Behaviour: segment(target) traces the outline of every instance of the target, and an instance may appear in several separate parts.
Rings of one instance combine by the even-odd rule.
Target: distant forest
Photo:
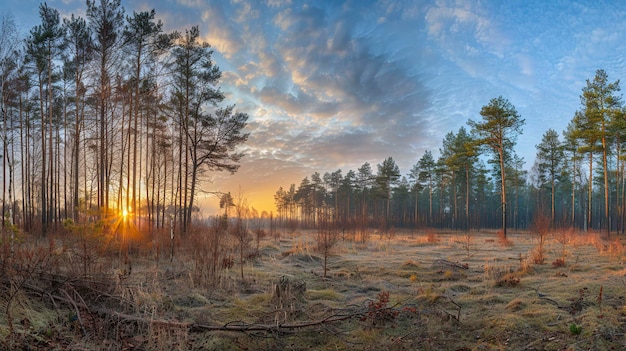
[[[279,218],[287,223],[297,222],[306,227],[314,227],[322,219],[329,217],[343,229],[379,228],[385,231],[395,227],[404,228],[428,227],[461,230],[500,227],[505,237],[507,228],[528,230],[539,215],[550,220],[554,228],[562,227],[623,233],[625,225],[626,184],[623,147],[626,140],[626,113],[620,93],[619,81],[610,82],[605,70],[597,70],[594,78],[588,79],[580,95],[581,105],[563,132],[547,129],[536,149],[536,160],[529,172],[525,167],[525,160],[516,154],[516,139],[523,132],[524,120],[509,101],[503,97],[494,98],[480,110],[481,120],[467,122],[468,128],[462,127],[455,133],[450,131],[443,139],[437,160],[428,149],[404,176],[391,156],[374,167],[367,162],[356,170],[315,173],[303,179],[299,185],[292,184],[287,188],[280,187],[274,196]]]
[[[61,19],[58,11],[44,3],[39,6],[40,23],[30,29],[25,39],[19,36],[13,17],[0,15],[0,77],[3,195],[3,227],[14,227],[33,233],[46,233],[74,223],[95,223],[105,227],[122,217],[128,217],[138,224],[161,228],[173,228],[184,233],[191,221],[203,174],[218,170],[236,172],[241,155],[236,148],[249,137],[244,131],[249,115],[235,111],[234,105],[228,105],[219,86],[221,72],[212,60],[212,51],[208,44],[201,42],[199,29],[193,26],[182,33],[163,33],[163,23],[155,19],[155,11],[126,13],[119,0],[86,1],[86,18],[74,15]]]

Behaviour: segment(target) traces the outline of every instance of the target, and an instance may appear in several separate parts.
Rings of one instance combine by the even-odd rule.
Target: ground
[[[179,248],[172,261],[147,254],[101,262],[102,281],[61,278],[61,273],[13,279],[8,296],[3,300],[0,333],[8,336],[7,310],[13,323],[13,331],[3,346],[29,349],[196,350],[382,350],[617,350],[626,348],[626,258],[620,237],[602,238],[601,234],[566,231],[548,234],[543,249],[544,263],[538,261],[538,238],[529,233],[512,233],[504,240],[494,232],[406,231],[395,230],[388,233],[374,233],[355,241],[346,234],[331,248],[326,278],[323,269],[323,255],[315,250],[316,237],[314,232],[296,230],[293,234],[283,231],[259,241],[258,251],[253,247],[243,266],[243,280],[237,255],[221,262],[219,271],[211,276],[197,273],[205,262]],[[85,261],[74,255],[75,264]],[[66,258],[66,251],[54,254]]]

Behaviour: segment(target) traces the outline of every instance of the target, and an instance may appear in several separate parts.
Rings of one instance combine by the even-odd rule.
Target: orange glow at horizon
[[[271,212],[276,216],[276,210],[274,196],[278,188],[277,186],[275,189],[270,188],[266,189],[255,189],[249,192],[243,191],[243,196],[246,201],[249,208],[254,208],[260,217],[264,211],[268,216]],[[200,199],[199,206],[204,215],[220,215],[224,213],[224,209],[219,207],[220,199],[218,196],[209,196]],[[236,191],[231,191],[231,196],[236,197]]]

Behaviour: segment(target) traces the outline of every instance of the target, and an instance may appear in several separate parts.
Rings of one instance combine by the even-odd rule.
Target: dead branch
[[[67,298],[68,303],[74,308],[76,315],[78,321],[81,327],[81,329],[83,333],[83,336],[87,334],[83,321],[80,311],[76,303],[64,289],[60,289],[60,290]],[[84,301],[80,302],[84,304]],[[54,297],[53,300],[54,302]]]
[[[328,310],[324,318],[278,323],[249,323],[241,321],[233,321],[220,325],[211,325],[172,320],[158,319],[148,315],[127,313],[122,310],[133,306],[132,302],[107,291],[113,290],[111,284],[94,284],[84,279],[70,279],[50,276],[45,280],[50,284],[23,284],[22,289],[31,294],[49,298],[53,304],[59,303],[67,306],[75,312],[84,334],[87,333],[84,319],[85,315],[113,320],[119,323],[148,326],[156,325],[167,328],[175,328],[192,333],[213,332],[220,331],[246,333],[265,333],[269,335],[287,335],[294,334],[299,330],[310,328],[324,328],[343,321],[356,320],[362,321],[390,316],[394,318],[402,311],[401,306],[397,305],[388,308],[385,304],[354,305],[341,309]],[[448,298],[458,309],[457,315],[447,312],[454,319],[459,320],[460,306],[449,297]],[[465,266],[447,261],[441,262],[448,262],[455,267],[465,269]]]
[[[262,332],[282,334],[288,334],[295,330],[325,325],[354,318],[359,318],[365,315],[368,309],[360,308],[341,310],[325,318],[317,320],[278,324],[261,324],[238,322],[230,322],[223,325],[208,325],[157,319],[150,317],[132,315],[113,310],[114,309],[92,306],[88,305],[81,296],[77,299],[73,298],[66,290],[61,288],[56,290],[63,293],[65,296],[49,293],[36,286],[29,285],[24,287],[26,289],[41,296],[46,295],[50,297],[52,301],[57,301],[67,305],[76,311],[78,318],[81,319],[80,308],[88,312],[86,313],[104,316],[111,317],[119,321],[126,322],[138,323],[146,325],[161,325],[161,326],[187,329],[191,332],[232,331],[235,332]],[[81,325],[84,323],[79,320]]]
[[[554,304],[559,308],[566,308],[564,307],[559,305],[559,303],[553,299],[545,296],[539,296],[540,299],[543,299],[548,301]]]
[[[448,260],[444,259],[436,259],[432,264],[432,266],[446,266],[451,267],[457,269],[468,269],[469,267],[470,266],[466,263],[467,264],[461,264],[457,262],[452,262]]]
[[[251,324],[240,322],[236,322],[237,324],[230,323],[220,326],[216,326],[197,324],[190,325],[190,332],[222,331],[249,332],[255,332],[260,331],[272,333],[287,334],[294,330],[320,326],[350,319],[363,317],[365,310],[359,309],[346,314],[334,314],[320,320],[278,324]]]
[[[453,300],[451,295],[448,294],[444,295],[444,296],[448,298],[448,300],[458,308],[456,316],[451,315],[458,321],[460,321],[461,307],[461,305],[457,303],[457,302]]]

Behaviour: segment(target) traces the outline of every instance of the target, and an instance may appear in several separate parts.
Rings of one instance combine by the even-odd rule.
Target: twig
[[[68,302],[73,306],[78,320],[84,335],[88,334],[87,333],[81,315],[80,311],[76,303],[64,289],[59,289],[62,293],[66,295],[67,299]],[[82,301],[82,304],[84,304],[84,301]]]

